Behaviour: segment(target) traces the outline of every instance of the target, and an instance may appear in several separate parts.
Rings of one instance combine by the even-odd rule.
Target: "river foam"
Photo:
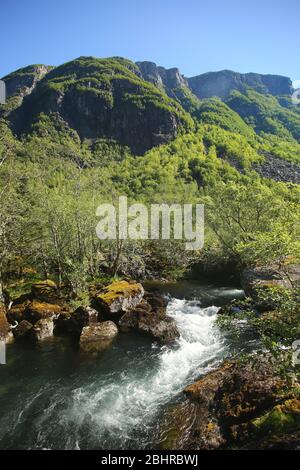
[[[155,443],[159,419],[166,406],[182,396],[182,391],[186,385],[213,368],[227,355],[226,343],[214,323],[217,315],[218,307],[212,306],[202,309],[199,301],[171,298],[168,305],[168,314],[175,319],[181,335],[173,346],[162,346],[139,339],[133,340],[125,344],[117,341],[99,360],[86,363],[77,363],[66,369],[66,373],[57,372],[57,376],[52,377],[54,364],[46,364],[49,371],[45,370],[48,380],[36,379],[28,389],[29,393],[23,392],[22,401],[17,403],[8,416],[0,420],[0,448],[1,446],[1,429],[5,421],[9,428],[10,441],[4,439],[4,447],[29,448],[94,449],[100,448],[121,449],[151,448]],[[53,356],[49,354],[47,358],[54,362]]]

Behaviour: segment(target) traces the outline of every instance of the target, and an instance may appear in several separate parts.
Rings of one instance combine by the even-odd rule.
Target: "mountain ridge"
[[[134,63],[126,58],[116,57],[101,59],[89,56],[83,56],[55,67],[36,64],[22,68],[4,77],[7,88],[7,104],[0,107],[0,115],[6,119],[14,133],[20,136],[40,127],[38,121],[44,122],[43,114],[49,116],[56,127],[63,122],[71,129],[76,132],[81,140],[111,139],[124,146],[129,147],[134,154],[143,154],[153,147],[172,141],[180,134],[198,125],[216,125],[228,131],[243,135],[252,144],[255,134],[261,135],[276,136],[291,144],[268,144],[267,149],[276,156],[287,155],[290,160],[297,158],[300,135],[300,109],[293,104],[292,83],[289,77],[251,73],[242,74],[228,70],[209,72],[193,77],[187,78],[175,67],[167,69],[148,61]]]

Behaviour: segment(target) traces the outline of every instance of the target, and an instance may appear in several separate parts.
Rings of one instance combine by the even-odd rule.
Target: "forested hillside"
[[[289,80],[266,76],[251,76],[232,80],[224,93],[200,99],[195,87],[208,79],[184,79],[177,70],[168,71],[119,58],[101,59],[82,57],[58,67],[31,66],[4,77],[8,95],[7,103],[0,108],[0,194],[1,202],[0,225],[0,263],[1,283],[8,287],[17,280],[52,276],[82,301],[88,284],[91,280],[118,274],[144,278],[184,276],[195,266],[205,270],[228,266],[234,271],[243,266],[294,262],[299,259],[300,175],[300,108],[291,101]],[[100,241],[95,234],[96,221],[95,210],[101,202],[116,202],[119,195],[127,195],[130,200],[148,204],[158,202],[205,203],[206,236],[204,249],[198,252],[187,252],[180,241]],[[218,87],[214,84],[214,93],[218,93]]]

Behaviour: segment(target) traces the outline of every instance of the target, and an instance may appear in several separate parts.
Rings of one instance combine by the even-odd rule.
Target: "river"
[[[222,334],[214,323],[220,306],[232,299],[244,296],[242,291],[231,287],[220,287],[190,282],[160,285],[159,290],[169,298],[168,312],[175,320],[182,336],[171,346],[161,346],[146,338],[131,334],[120,334],[111,347],[99,356],[95,357],[82,356],[74,344],[66,338],[58,337],[34,346],[30,344],[14,344],[7,347],[7,365],[0,366],[0,449],[150,449],[159,446],[159,429],[161,416],[168,406],[181,400],[183,387],[215,367],[233,352],[233,343]],[[237,348],[244,349],[242,342]]]

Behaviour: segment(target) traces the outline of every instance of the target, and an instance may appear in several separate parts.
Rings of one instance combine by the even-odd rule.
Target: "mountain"
[[[7,88],[7,104],[0,106],[0,114],[16,135],[30,135],[50,126],[63,134],[69,129],[68,135],[76,135],[80,142],[86,142],[90,148],[96,148],[98,139],[105,141],[114,155],[116,144],[129,149],[135,155],[143,154],[152,148],[172,141],[183,133],[194,131],[199,126],[214,126],[240,136],[274,168],[274,157],[291,162],[300,161],[299,147],[300,137],[300,108],[295,103],[291,81],[288,77],[253,73],[243,74],[230,71],[211,72],[189,78],[180,73],[178,68],[167,69],[147,60],[135,63],[120,57],[101,59],[92,57],[81,57],[56,67],[41,65],[32,65],[16,71],[3,78]],[[292,169],[287,171],[293,181]],[[220,157],[226,159],[226,155],[220,152]]]
[[[192,124],[190,117],[175,100],[172,100],[156,87],[142,80],[138,67],[133,63],[123,58],[97,59],[90,57],[82,57],[48,71],[45,66],[31,66],[3,78],[7,85],[9,98],[21,94],[22,99],[8,117],[12,127],[17,134],[30,131],[30,126],[39,119],[40,113],[51,114],[57,114],[72,128],[78,133],[81,139],[88,139],[107,138],[116,140],[123,145],[129,146],[136,153],[143,153],[154,146],[170,141],[176,136],[181,127],[187,127]]]
[[[24,68],[19,69],[3,78],[6,84],[6,93],[8,98],[12,96],[17,95],[23,97],[31,93],[35,87],[39,80],[40,80],[54,67],[42,65],[31,65]]]
[[[228,70],[222,70],[224,71],[206,73],[198,76],[192,77],[187,80],[191,91],[200,99],[216,96],[223,99],[228,98],[233,90],[244,92],[249,88],[251,88],[260,93],[265,94],[270,94],[274,96],[285,95],[291,95],[293,87],[292,86],[292,82],[290,78],[276,75],[265,75],[254,73],[250,73],[242,74]]]

